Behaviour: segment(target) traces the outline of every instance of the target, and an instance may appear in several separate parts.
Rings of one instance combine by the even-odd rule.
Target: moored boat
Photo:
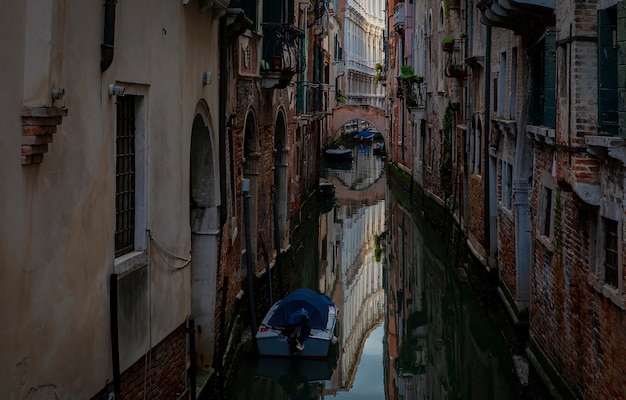
[[[354,140],[358,142],[371,142],[374,136],[374,133],[364,130],[365,131],[361,131],[354,136]]]
[[[306,288],[298,288],[272,306],[264,318],[256,334],[256,339],[259,355],[264,356],[314,358],[323,358],[327,356],[331,345],[337,341],[335,331],[338,320],[338,309],[329,297]]]
[[[353,154],[352,149],[347,149],[343,146],[339,146],[338,148],[332,149],[327,149],[325,152],[329,161],[349,161],[353,159]]]
[[[331,197],[334,196],[335,190],[335,185],[329,182],[322,178],[320,178],[319,188],[321,196],[325,198]]]

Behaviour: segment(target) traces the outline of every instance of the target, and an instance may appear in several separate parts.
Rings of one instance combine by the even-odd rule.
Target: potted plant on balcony
[[[442,43],[442,49],[444,52],[451,53],[454,51],[454,46],[455,38],[451,36],[447,36],[443,38]]]
[[[398,83],[397,98],[403,98],[406,94],[408,98],[412,93],[414,84],[418,85],[422,83],[425,77],[416,75],[415,74],[412,66],[408,65],[403,65],[401,69],[400,75],[396,78]]]

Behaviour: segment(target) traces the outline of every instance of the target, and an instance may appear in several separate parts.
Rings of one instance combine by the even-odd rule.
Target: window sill
[[[626,142],[622,137],[608,136],[586,136],[585,141],[588,147],[588,152],[597,157],[602,158],[607,156],[622,162],[626,167]]]
[[[590,286],[592,286],[594,290],[608,299],[621,309],[626,311],[626,300],[623,293],[619,289],[607,284],[600,280],[594,275],[588,275],[588,282]]]
[[[545,249],[553,253],[554,253],[554,248],[550,238],[536,231],[536,237],[539,242],[545,247]]]
[[[134,251],[116,258],[114,264],[114,270],[116,274],[122,275],[127,273],[131,271],[148,263],[148,256],[146,251]]]
[[[555,144],[555,130],[556,129],[544,126],[539,126],[527,125],[526,128],[528,134],[533,137],[535,141],[547,144],[547,145],[554,146]]]
[[[500,209],[503,214],[511,221],[513,221],[513,212],[511,208],[508,208],[500,202]]]

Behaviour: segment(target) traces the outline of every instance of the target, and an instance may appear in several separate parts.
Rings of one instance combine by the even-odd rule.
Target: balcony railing
[[[267,88],[283,88],[287,86],[291,80],[294,74],[304,72],[305,60],[301,50],[298,44],[299,40],[304,37],[304,32],[300,29],[290,24],[282,23],[263,23],[263,57],[261,63],[261,73],[265,81],[263,86]]]
[[[399,32],[400,32],[404,31],[405,27],[405,5],[403,1],[401,1],[394,6],[394,29]]]
[[[419,76],[403,77],[398,75],[397,79],[398,83],[397,90],[397,97],[405,100],[406,107],[410,109],[425,108],[426,104],[426,85],[424,82],[423,77]]]

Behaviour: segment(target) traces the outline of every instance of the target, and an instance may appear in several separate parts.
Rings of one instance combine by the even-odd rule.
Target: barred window
[[[117,97],[116,155],[116,194],[115,198],[116,216],[115,243],[115,257],[134,251],[135,238],[135,185],[136,181],[135,146],[135,96]]]
[[[604,279],[606,283],[614,287],[619,287],[619,277],[618,268],[619,264],[618,251],[618,225],[616,221],[605,218],[602,217],[604,229],[604,250],[605,254],[604,261]]]
[[[545,187],[543,189],[543,223],[541,229],[542,229],[541,233],[547,237],[551,237],[552,219],[552,189]]]

